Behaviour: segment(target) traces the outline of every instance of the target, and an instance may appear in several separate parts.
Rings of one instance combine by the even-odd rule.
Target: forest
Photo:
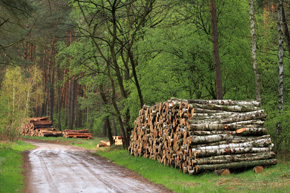
[[[112,142],[112,135],[121,135],[124,140],[124,148],[129,146],[130,133],[134,127],[134,121],[144,104],[151,105],[168,100],[172,97],[183,99],[213,99],[258,100],[267,114],[266,126],[277,151],[287,150],[290,139],[290,127],[288,123],[290,119],[290,108],[288,81],[290,82],[289,62],[290,56],[290,37],[287,23],[290,18],[290,1],[258,0],[241,1],[237,0],[185,0],[181,1],[171,0],[0,0],[0,140],[16,140],[19,136],[20,125],[29,117],[49,116],[58,130],[71,129],[89,129],[93,136],[106,136]]]

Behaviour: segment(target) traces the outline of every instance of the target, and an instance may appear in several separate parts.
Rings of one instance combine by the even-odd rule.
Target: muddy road
[[[71,146],[47,143],[29,142],[38,147],[25,154],[25,161],[26,193],[102,193],[108,192],[113,193],[126,192],[139,192],[141,193],[150,192],[154,193],[159,192],[168,192],[168,190],[162,186],[154,184],[133,172],[122,167],[118,166],[103,158],[98,156],[92,156],[90,152],[83,149]]]

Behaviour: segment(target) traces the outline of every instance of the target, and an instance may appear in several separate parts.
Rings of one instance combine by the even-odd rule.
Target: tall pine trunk
[[[283,4],[282,3],[283,8],[282,6],[282,22],[283,20],[284,33],[285,37],[288,50],[289,55],[290,57],[290,36],[287,23],[285,13]]]
[[[252,51],[251,49],[253,67],[255,78],[255,82],[256,100],[260,102],[261,102],[261,95],[260,78],[257,64],[256,49],[256,42],[255,27],[255,23],[254,6],[254,0],[249,0],[249,7],[250,25],[251,37],[251,41]]]
[[[283,37],[282,18],[282,6],[283,1],[281,0],[279,0],[278,5],[278,46],[278,87],[278,113],[281,118],[281,116],[283,108]],[[277,132],[279,136],[282,132],[282,128],[281,123],[282,122],[278,121],[277,126]]]
[[[221,71],[219,55],[218,40],[217,20],[216,9],[216,4],[215,0],[211,0],[210,2],[211,4],[211,8],[212,26],[212,35],[213,49],[214,61],[215,69],[216,83],[216,87],[217,99],[223,99],[222,80],[221,75]]]

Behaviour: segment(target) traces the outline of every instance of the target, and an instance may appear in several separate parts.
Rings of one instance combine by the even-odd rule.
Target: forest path
[[[95,193],[110,192],[114,193],[129,192],[170,192],[162,186],[156,185],[135,173],[125,168],[119,166],[99,156],[92,156],[90,151],[84,149],[71,146],[48,143],[28,142],[38,147],[24,154],[25,160],[25,168],[26,188],[25,192],[30,193],[82,193]]]

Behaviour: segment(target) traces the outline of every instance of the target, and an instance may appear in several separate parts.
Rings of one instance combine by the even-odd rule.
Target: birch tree
[[[260,102],[261,102],[261,92],[260,81],[260,77],[258,69],[256,51],[256,42],[255,27],[255,23],[254,6],[254,0],[249,0],[249,10],[250,22],[251,40],[251,45],[252,49],[251,50],[253,67],[255,78],[255,84],[256,100]]]
[[[210,2],[211,4],[211,8],[212,26],[212,36],[213,48],[214,62],[216,78],[216,87],[217,99],[223,99],[222,81],[221,74],[219,54],[218,41],[217,21],[216,8],[216,4],[215,0],[211,0]]]
[[[283,109],[283,37],[282,18],[282,7],[283,1],[281,0],[279,0],[278,5],[278,46],[278,112],[279,116],[281,116]],[[277,124],[277,132],[279,136],[282,132],[281,122],[279,121]]]

